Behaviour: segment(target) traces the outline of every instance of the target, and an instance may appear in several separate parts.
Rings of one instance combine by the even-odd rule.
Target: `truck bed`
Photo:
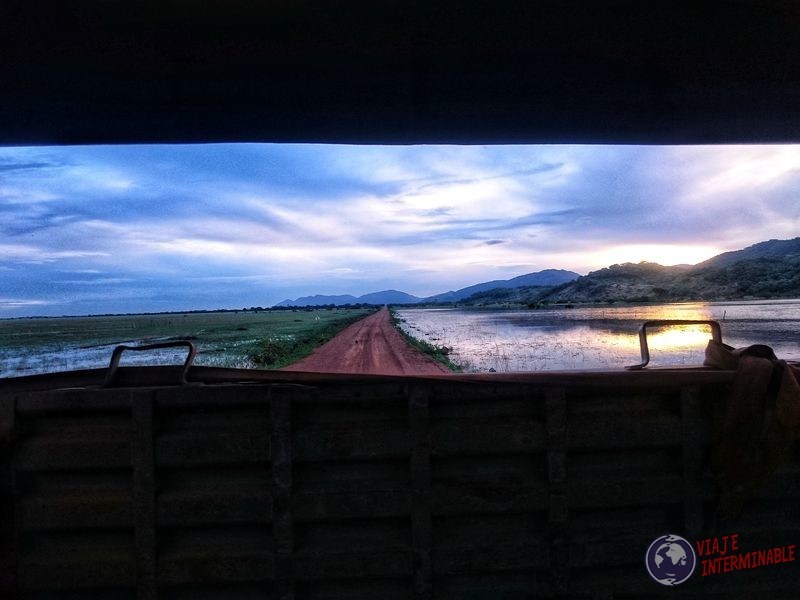
[[[396,377],[286,373],[191,367],[187,385],[172,385],[175,368],[121,368],[118,386],[102,389],[104,370],[0,380],[2,597],[167,598],[647,598],[674,592],[649,578],[642,558],[653,539],[670,532],[691,540],[738,533],[742,551],[792,544],[800,537],[800,463],[796,449],[735,520],[722,520],[716,512],[716,487],[709,460],[716,415],[733,382],[734,371],[695,369]],[[698,571],[680,589],[681,597],[794,597],[799,579],[795,563],[705,577]]]

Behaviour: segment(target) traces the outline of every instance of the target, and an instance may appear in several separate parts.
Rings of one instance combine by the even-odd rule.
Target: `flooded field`
[[[800,300],[717,303],[686,303],[638,306],[537,310],[406,309],[396,311],[404,330],[416,338],[451,349],[450,358],[469,372],[508,372],[573,369],[614,369],[639,363],[640,359],[638,329],[643,321],[661,319],[716,320],[721,322],[724,343],[737,347],[758,343],[770,345],[781,359],[800,360]],[[710,335],[709,328],[692,326],[655,330],[648,334],[652,366],[690,366],[702,364],[704,350]]]
[[[468,372],[502,372],[577,369],[615,369],[640,362],[638,328],[645,320],[664,319],[718,320],[722,323],[723,342],[738,347],[762,342],[772,346],[780,358],[800,361],[800,299],[768,302],[697,303],[542,310],[398,309],[404,331],[419,339],[451,349],[449,358]],[[356,312],[338,309],[306,311],[194,313],[0,320],[0,378],[106,366],[115,345],[137,345],[180,339],[191,339],[198,347],[197,365],[249,368],[255,367],[247,353],[263,339],[290,338],[312,325],[323,325]],[[648,336],[653,366],[702,364],[704,348],[710,336],[708,327],[681,327],[654,331]],[[165,364],[182,362],[186,350],[164,350],[153,352],[124,354],[123,364]]]
[[[177,340],[191,340],[199,350],[194,364],[236,368],[252,368],[256,366],[248,356],[264,340],[282,340],[291,339],[345,320],[369,314],[368,310],[339,309],[318,310],[254,311],[240,311],[46,318],[31,318],[0,320],[0,377],[12,377],[52,372],[104,367],[108,365],[113,349],[118,345],[134,346]],[[123,353],[122,365],[181,364],[186,356],[186,349]]]

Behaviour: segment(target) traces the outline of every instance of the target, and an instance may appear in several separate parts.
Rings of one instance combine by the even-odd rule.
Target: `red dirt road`
[[[389,310],[385,307],[377,312],[349,326],[330,341],[318,348],[309,356],[283,369],[287,371],[301,371],[308,372],[395,375],[434,375],[451,374],[450,370],[411,347],[392,324]]]

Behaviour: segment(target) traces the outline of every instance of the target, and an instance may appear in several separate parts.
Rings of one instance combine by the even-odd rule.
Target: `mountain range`
[[[474,285],[424,298],[415,296],[396,290],[387,290],[368,294],[356,297],[351,295],[318,295],[302,297],[292,300],[286,299],[275,306],[310,306],[356,304],[360,303],[375,304],[402,304],[431,303],[443,303],[456,302],[469,297],[477,293],[499,288],[505,289],[526,286],[545,286],[550,287],[559,285],[578,279],[579,274],[569,271],[553,269],[549,269],[538,272],[525,274],[506,280],[495,280]]]
[[[357,297],[351,295],[335,296],[316,295],[281,302],[276,306],[310,306],[366,303],[373,304],[459,303],[474,305],[504,303],[538,304],[543,303],[685,301],[800,297],[800,237],[788,240],[772,240],[761,242],[740,250],[723,253],[696,265],[664,266],[649,262],[616,264],[582,276],[570,271],[551,269],[523,275],[506,280],[493,280],[423,298],[395,290],[376,292]]]
[[[545,287],[556,286],[576,280],[580,275],[571,271],[550,269],[526,274],[506,280],[495,280],[473,285],[454,291],[450,291],[423,299],[427,302],[439,303],[458,302],[479,293],[495,289],[512,289],[522,287]]]
[[[275,305],[279,307],[302,306],[344,305],[349,304],[374,304],[378,305],[387,304],[414,304],[422,301],[424,299],[396,290],[384,290],[386,291],[375,292],[356,297],[351,295],[318,295],[301,297],[294,300],[287,299]]]

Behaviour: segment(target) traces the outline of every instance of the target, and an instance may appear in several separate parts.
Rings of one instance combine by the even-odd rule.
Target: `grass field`
[[[107,366],[114,346],[149,344],[173,340],[191,340],[199,350],[195,364],[243,368],[280,368],[298,360],[329,339],[349,324],[371,313],[368,309],[337,309],[218,312],[19,319],[0,320],[0,377],[10,377],[40,373]],[[161,350],[145,353],[124,353],[122,364],[165,364],[183,361],[185,350]]]

